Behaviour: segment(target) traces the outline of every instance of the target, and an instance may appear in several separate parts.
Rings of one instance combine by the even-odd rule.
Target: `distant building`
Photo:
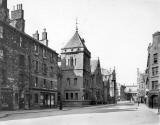
[[[149,107],[157,107],[158,105],[158,95],[160,87],[160,82],[159,77],[160,77],[159,73],[160,57],[160,32],[157,32],[153,34],[153,42],[149,44],[148,49],[148,56],[146,72],[146,87],[147,91],[146,89],[147,99],[147,103]]]
[[[104,100],[104,104],[109,104],[110,102],[110,84],[112,80],[111,81],[112,72],[106,69],[102,68],[101,70],[103,81],[103,88],[104,98],[103,96]]]
[[[22,4],[18,4],[16,8],[11,12],[11,19],[9,19],[9,11],[7,8],[7,0],[1,0],[0,5],[0,109],[12,110],[21,109],[49,108],[57,106],[57,85],[58,81],[57,74],[58,63],[57,65],[58,54],[53,50],[46,45],[42,44],[38,38],[34,38],[28,35],[24,32],[25,28],[24,14]],[[48,32],[44,31],[42,36],[43,40],[47,40],[47,33]]]
[[[67,43],[61,50],[61,60],[62,80],[62,85],[63,97],[63,101],[64,105],[75,106],[79,106],[89,104],[91,103],[92,94],[91,87],[91,73],[90,62],[91,54],[89,50],[87,48],[85,44],[85,40],[80,37],[78,30],[78,28],[76,28],[76,31],[72,38]]]
[[[145,101],[146,93],[146,74],[145,73],[141,73],[138,68],[137,70],[137,78],[138,92],[138,97],[140,102],[142,103],[143,101],[143,104],[146,100]]]
[[[138,93],[137,89],[137,85],[126,85],[125,88],[126,86],[125,91],[126,95],[126,99],[132,101],[137,101],[137,93]]]
[[[122,101],[126,101],[127,99],[125,91],[126,87],[125,85],[121,85],[120,90],[120,100]]]
[[[103,86],[104,88],[103,84],[103,80],[102,78],[101,69],[100,60],[99,59],[97,60],[91,60],[91,81],[92,85],[91,83],[92,89],[92,102],[98,104],[102,104],[104,100],[103,97],[104,93],[103,92]]]

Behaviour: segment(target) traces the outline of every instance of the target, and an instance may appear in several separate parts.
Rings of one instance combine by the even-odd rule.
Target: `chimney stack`
[[[33,38],[39,41],[39,36],[38,29],[35,33],[34,35],[33,33]]]
[[[17,4],[15,8],[15,6],[13,6],[13,11],[11,11],[11,18],[10,25],[23,32],[24,32],[25,28],[24,12],[24,11],[22,7],[22,4]]]

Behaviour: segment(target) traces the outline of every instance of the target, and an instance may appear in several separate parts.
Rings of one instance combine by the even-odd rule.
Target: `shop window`
[[[78,93],[75,93],[75,99],[78,100]]]
[[[18,104],[18,93],[15,93],[15,103]]]
[[[35,94],[35,103],[38,103],[38,94]]]
[[[73,93],[71,93],[71,99],[73,99]]]
[[[66,100],[70,99],[68,97],[68,93],[66,93]]]

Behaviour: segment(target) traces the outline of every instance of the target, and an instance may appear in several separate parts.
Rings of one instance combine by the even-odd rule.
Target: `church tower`
[[[6,23],[9,23],[9,9],[7,7],[7,0],[0,0],[0,20]]]

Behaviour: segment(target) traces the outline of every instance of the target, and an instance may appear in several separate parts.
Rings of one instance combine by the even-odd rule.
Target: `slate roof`
[[[91,73],[94,73],[96,69],[98,64],[98,60],[91,60],[90,67],[91,65]]]
[[[86,48],[85,44],[83,43],[85,42],[84,39],[81,38],[78,32],[77,30],[73,36],[69,41],[64,47],[63,49],[72,48],[78,48],[76,47]]]

